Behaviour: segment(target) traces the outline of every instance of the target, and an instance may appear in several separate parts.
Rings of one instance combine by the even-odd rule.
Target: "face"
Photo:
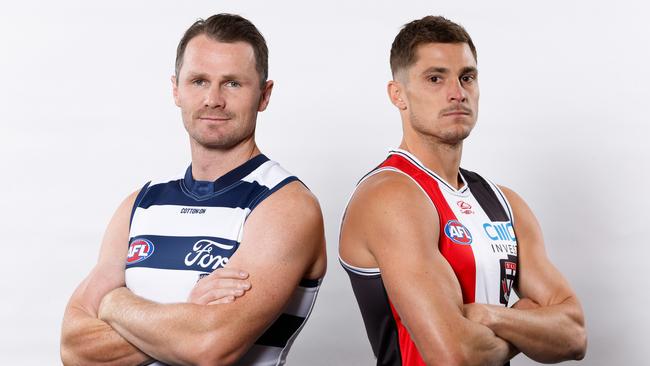
[[[389,87],[391,99],[396,106],[401,109],[403,118],[416,133],[447,144],[457,144],[467,137],[476,123],[479,97],[478,74],[474,57],[468,45],[464,43],[427,43],[419,46],[416,50],[416,63],[396,75],[396,83]]]
[[[244,42],[226,43],[216,41],[204,35],[200,35],[191,39],[187,45],[178,77],[172,77],[174,99],[177,106],[181,109],[183,122],[193,144],[197,144],[210,149],[229,149],[252,137],[255,129],[257,113],[265,109],[269,100],[273,83],[269,81],[260,88],[260,76],[256,69],[254,49],[249,44]]]

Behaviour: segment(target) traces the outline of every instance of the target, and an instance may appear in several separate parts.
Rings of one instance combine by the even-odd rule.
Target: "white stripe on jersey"
[[[187,270],[173,270],[142,267],[134,267],[127,270],[126,283],[127,288],[133,289],[137,289],[137,295],[150,300],[161,303],[170,303],[187,302],[191,290],[199,279],[199,275],[206,272]],[[164,284],[164,286],[151,286],[152,279],[158,283]]]
[[[256,182],[263,186],[269,187],[273,187],[292,174],[290,173],[280,166],[277,162],[269,160],[261,165],[247,176],[241,179],[242,181],[251,182],[249,183]]]
[[[130,238],[142,235],[177,236],[202,236],[217,237],[240,242],[245,219],[250,211],[250,208],[208,207],[169,205],[153,205],[146,209],[140,207],[136,208],[130,231]],[[181,214],[182,208],[189,208],[206,209],[205,213],[198,215],[191,215]]]

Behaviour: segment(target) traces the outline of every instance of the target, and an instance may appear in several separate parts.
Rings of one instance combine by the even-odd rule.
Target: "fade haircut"
[[[467,31],[461,26],[441,16],[425,16],[424,18],[412,21],[404,25],[393,41],[390,54],[390,64],[393,77],[400,71],[405,69],[412,65],[417,61],[416,56],[417,47],[422,44],[429,43],[467,43],[476,61],[477,55],[476,49]]]
[[[175,73],[177,79],[183,62],[184,53],[188,43],[195,37],[201,35],[205,35],[214,40],[219,42],[232,43],[241,41],[249,44],[253,49],[256,61],[256,69],[260,76],[260,83],[262,87],[268,78],[268,49],[264,38],[257,28],[248,20],[238,15],[221,13],[211,16],[205,20],[199,19],[187,29],[179,43],[177,49],[175,65]]]

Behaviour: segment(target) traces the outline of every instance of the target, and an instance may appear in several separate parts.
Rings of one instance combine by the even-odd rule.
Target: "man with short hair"
[[[140,190],[128,196],[116,211],[104,236],[97,265],[72,295],[65,312],[61,343],[61,356],[64,363],[87,365],[100,364],[123,365],[149,364],[210,365],[275,365],[284,363],[290,346],[311,312],[326,266],[322,216],[317,200],[297,178],[259,152],[254,135],[257,113],[266,110],[274,83],[268,79],[267,46],[262,36],[253,24],[238,15],[220,14],[196,22],[187,30],[178,47],[175,74],[172,78],[174,101],[181,108],[183,122],[190,139],[192,162],[184,174],[148,183]]]
[[[540,363],[584,358],[586,344],[583,313],[577,297],[563,277],[547,258],[540,228],[532,212],[521,198],[511,190],[494,184],[480,175],[460,168],[463,141],[470,133],[477,119],[479,94],[476,50],[470,37],[462,27],[442,17],[428,16],[406,24],[393,41],[390,60],[393,78],[388,84],[389,99],[398,109],[402,120],[403,136],[399,149],[391,151],[385,161],[361,179],[345,213],[340,235],[340,260],[349,275],[378,365],[503,365],[519,351]],[[512,308],[507,307],[513,287],[521,298]]]

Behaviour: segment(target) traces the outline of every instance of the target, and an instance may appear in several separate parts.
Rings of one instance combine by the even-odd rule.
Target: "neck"
[[[459,178],[459,170],[462,153],[462,140],[456,144],[447,144],[436,141],[428,141],[421,138],[410,138],[405,134],[399,148],[406,150],[414,155],[429,169],[436,173],[444,180],[452,186],[459,189],[463,183]]]
[[[219,149],[209,148],[201,145],[192,139],[190,140],[192,160],[192,175],[195,180],[208,181],[213,181],[239,166],[260,153],[252,134],[250,137],[233,147],[228,149]]]

